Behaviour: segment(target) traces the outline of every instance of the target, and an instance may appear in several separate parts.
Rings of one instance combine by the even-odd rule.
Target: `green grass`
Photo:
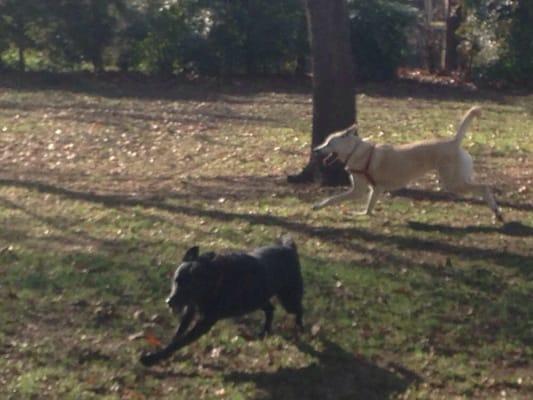
[[[83,80],[79,82],[11,77],[0,82],[0,294],[0,397],[10,399],[189,399],[193,398],[264,399],[501,398],[529,398],[533,396],[533,283],[532,127],[533,96],[421,86],[408,83],[363,86],[358,93],[358,116],[361,134],[377,141],[398,143],[453,134],[454,126],[468,107],[479,103],[485,112],[473,125],[464,144],[474,157],[479,179],[495,185],[506,219],[518,223],[493,226],[488,208],[479,201],[440,198],[430,176],[412,185],[412,190],[380,202],[372,219],[353,215],[363,204],[346,204],[312,213],[312,203],[342,189],[287,185],[285,175],[299,171],[308,158],[311,104],[309,90],[297,87],[245,82],[238,85],[166,84]],[[274,335],[263,341],[251,339],[260,328],[261,313],[217,324],[209,334],[178,353],[172,362],[149,369],[139,366],[137,356],[151,345],[133,335],[147,330],[163,341],[168,339],[176,322],[162,302],[169,289],[169,277],[188,245],[199,244],[204,250],[247,249],[267,243],[289,231],[299,246],[305,282],[305,334],[294,338],[292,320],[277,306]]]

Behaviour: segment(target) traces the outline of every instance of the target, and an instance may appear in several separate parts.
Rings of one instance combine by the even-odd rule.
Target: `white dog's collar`
[[[344,162],[345,165],[348,166],[348,163],[351,158],[360,144],[362,142],[356,142],[353,148],[349,154]]]

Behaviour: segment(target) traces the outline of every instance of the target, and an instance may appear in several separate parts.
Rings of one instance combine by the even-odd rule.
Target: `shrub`
[[[533,3],[523,0],[493,0],[487,1],[471,0],[467,2],[468,8],[468,15],[459,32],[464,41],[463,46],[468,49],[472,77],[477,80],[486,82],[503,81],[519,84],[531,84],[530,79],[533,73]]]
[[[395,1],[381,0],[350,0],[348,4],[350,13],[351,37],[353,51],[357,68],[358,80],[386,80],[394,78],[397,69],[403,61],[407,53],[407,39],[409,28],[413,26],[417,19],[417,9]]]

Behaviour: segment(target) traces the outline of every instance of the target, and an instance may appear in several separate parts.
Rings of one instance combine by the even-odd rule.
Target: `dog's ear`
[[[358,130],[358,126],[357,123],[355,123],[349,127],[345,130],[345,135],[357,135]]]
[[[189,248],[185,254],[183,258],[184,263],[185,262],[189,262],[194,261],[198,258],[199,254],[199,248],[198,246],[194,246],[190,248]]]

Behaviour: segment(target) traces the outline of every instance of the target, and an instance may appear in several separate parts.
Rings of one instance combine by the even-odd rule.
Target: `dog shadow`
[[[280,399],[365,399],[386,399],[403,392],[413,383],[421,380],[420,376],[398,364],[390,363],[384,366],[380,366],[344,350],[337,344],[325,338],[320,338],[321,350],[317,350],[309,344],[297,341],[296,345],[300,351],[312,356],[316,361],[305,367],[283,367],[274,372],[253,372],[239,371],[227,374],[224,380],[240,384],[253,382],[259,393],[259,398]]]
[[[473,225],[461,227],[457,227],[441,224],[431,224],[412,221],[408,221],[408,226],[412,229],[417,231],[432,232],[436,231],[441,233],[456,234],[479,233],[498,233],[509,236],[526,237],[533,236],[533,227],[521,223],[517,221],[508,222],[500,226],[483,226],[485,225],[477,226]]]

